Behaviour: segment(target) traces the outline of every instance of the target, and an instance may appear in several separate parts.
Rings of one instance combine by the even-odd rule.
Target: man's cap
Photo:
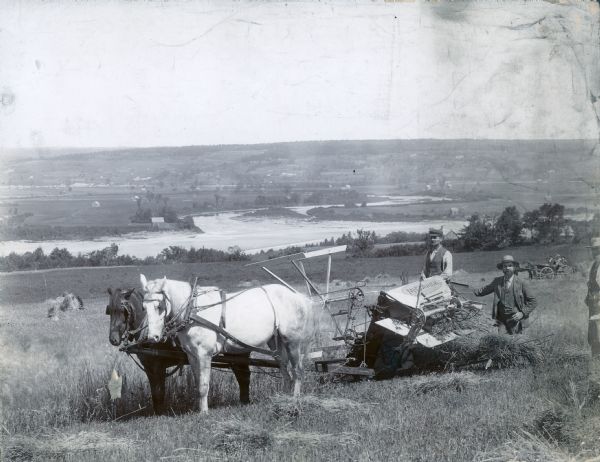
[[[519,266],[519,262],[515,260],[513,256],[509,255],[504,255],[501,262],[497,264],[497,268],[500,269],[502,269],[504,263],[513,263],[515,267],[518,267]]]
[[[585,247],[592,248],[600,248],[600,237],[592,237],[590,243],[591,245]]]
[[[428,234],[431,236],[438,236],[441,238],[443,238],[443,229],[429,228]]]

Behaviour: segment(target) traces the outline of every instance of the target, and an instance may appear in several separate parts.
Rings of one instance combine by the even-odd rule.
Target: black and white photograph
[[[600,462],[600,2],[589,0],[289,0],[4,0],[0,7],[0,461],[351,461]]]

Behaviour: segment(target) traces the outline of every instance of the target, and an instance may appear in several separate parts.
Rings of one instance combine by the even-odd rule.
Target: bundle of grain
[[[358,445],[360,441],[360,435],[346,432],[337,434],[319,433],[295,431],[291,431],[287,432],[282,432],[274,433],[273,436],[274,440],[279,444],[294,444],[304,446],[321,446],[324,444],[331,444],[348,446],[351,445]]]
[[[442,390],[454,390],[461,392],[469,388],[476,387],[486,380],[471,372],[462,372],[443,374],[433,374],[417,377],[411,382],[409,386],[414,394],[424,394]]]
[[[438,362],[448,368],[470,366],[479,366],[503,368],[533,365],[541,363],[545,358],[543,352],[544,339],[526,339],[515,336],[509,336],[497,334],[487,334],[479,338],[475,336],[465,337],[457,341],[446,344],[436,351],[436,358]]]
[[[481,317],[481,304],[454,298],[445,305],[445,310],[433,314],[428,317],[424,330],[437,337],[442,337],[450,333],[459,331],[472,330],[482,331],[488,329],[488,320]]]
[[[48,317],[55,321],[59,319],[58,315],[60,311],[64,312],[76,310],[80,310],[84,309],[82,299],[78,296],[72,293],[64,292],[62,295],[56,298],[46,300],[45,304],[49,305],[48,312]]]
[[[543,340],[524,340],[514,336],[509,336],[494,334],[490,334],[485,336],[480,340],[478,348],[479,352],[484,358],[500,367],[517,367],[538,364],[544,361],[544,357],[542,348]]]
[[[122,449],[134,446],[136,442],[126,438],[116,437],[104,432],[90,431],[82,431],[76,434],[65,434],[58,432],[54,434],[34,438],[24,436],[11,439],[5,449],[4,454],[6,460],[16,461],[29,460],[45,460],[55,458],[62,459],[68,455],[73,455],[74,459],[81,457],[83,453],[88,451],[96,456],[102,451],[113,451],[118,448]]]
[[[60,299],[60,305],[59,307],[61,311],[65,312],[79,309],[80,310],[84,309],[83,303],[80,297],[71,293],[65,292],[56,300],[59,301]]]
[[[45,301],[45,305],[49,305],[47,314],[48,318],[49,318],[54,321],[58,321],[59,319],[58,313],[60,306],[60,302],[56,299],[49,299]]]
[[[211,440],[215,448],[228,452],[240,450],[241,448],[259,450],[267,447],[272,444],[272,437],[269,431],[266,430],[263,425],[257,424],[249,421],[245,421],[238,418],[233,418],[230,420],[217,422],[213,431],[213,436]]]
[[[354,412],[361,410],[368,411],[371,405],[343,398],[329,397],[319,397],[312,395],[304,395],[297,397],[286,395],[276,395],[271,399],[270,414],[277,419],[284,418],[296,419],[303,414],[309,412],[313,413],[320,412],[337,413],[337,412],[350,410]]]
[[[525,431],[523,435],[518,435],[512,440],[507,441],[502,445],[489,451],[478,453],[473,460],[476,462],[503,462],[507,461],[536,462],[542,461],[549,462],[570,462],[576,460],[557,446],[543,439],[537,437]]]
[[[568,417],[564,410],[556,407],[545,410],[535,417],[532,423],[528,426],[532,433],[537,435],[553,443],[562,444],[567,444],[571,442],[571,435],[567,432],[568,422]]]

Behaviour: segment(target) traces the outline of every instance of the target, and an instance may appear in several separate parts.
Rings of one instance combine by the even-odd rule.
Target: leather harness
[[[273,311],[274,317],[274,323],[273,334],[275,341],[275,346],[274,350],[266,349],[250,345],[238,339],[226,330],[226,322],[227,302],[250,290],[246,289],[228,298],[224,290],[216,289],[212,290],[219,290],[220,297],[220,301],[206,305],[196,306],[198,296],[209,292],[195,293],[195,283],[190,296],[182,308],[173,317],[169,322],[172,326],[169,328],[165,325],[166,330],[165,337],[169,337],[183,329],[191,322],[196,323],[215,332],[224,339],[240,346],[245,349],[272,356],[277,359],[279,350],[278,333],[278,329],[279,325],[276,311],[273,303],[266,289],[262,286],[259,287],[265,294]],[[221,313],[218,325],[206,319],[199,315],[202,311],[217,305],[221,305]],[[159,302],[165,302],[168,298],[164,292],[160,292],[164,299]],[[180,318],[183,318],[178,322],[176,321]]]

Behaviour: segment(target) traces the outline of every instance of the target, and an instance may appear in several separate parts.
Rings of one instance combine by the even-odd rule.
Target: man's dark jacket
[[[528,319],[530,314],[537,307],[537,301],[525,282],[516,275],[513,276],[512,287],[516,308],[523,313],[522,323],[523,327],[528,327]],[[492,310],[492,318],[496,321],[498,312],[497,305],[501,298],[501,291],[504,285],[504,275],[494,279],[491,283],[480,289],[475,291],[475,295],[479,296],[483,296],[494,293],[494,298]]]

